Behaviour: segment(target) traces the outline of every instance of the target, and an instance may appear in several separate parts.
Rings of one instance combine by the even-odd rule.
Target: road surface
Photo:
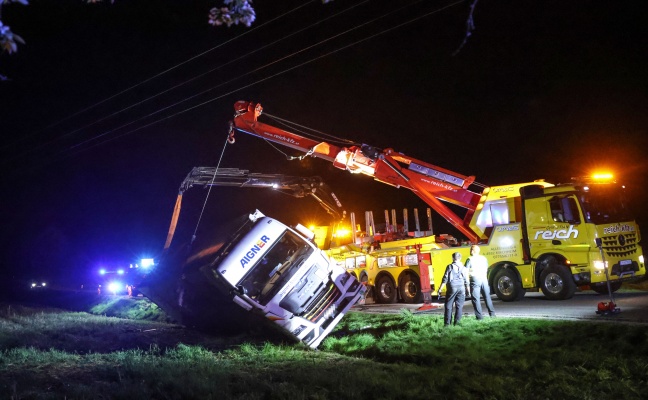
[[[554,301],[546,299],[542,293],[534,292],[529,293],[519,302],[504,302],[492,296],[494,306],[498,317],[507,318],[520,317],[571,320],[598,320],[635,323],[648,323],[648,291],[629,291],[623,290],[613,294],[615,301],[621,312],[616,314],[600,315],[596,313],[599,302],[606,302],[610,300],[609,295],[601,295],[591,291],[577,292],[571,300]],[[435,296],[432,303],[436,308],[424,311],[417,311],[424,304],[373,304],[357,305],[353,307],[352,311],[375,313],[399,313],[403,308],[415,313],[436,314],[443,315],[443,298],[439,304]],[[470,301],[466,301],[464,308],[464,317],[474,317],[474,311]],[[487,313],[485,306],[482,301],[482,308]]]

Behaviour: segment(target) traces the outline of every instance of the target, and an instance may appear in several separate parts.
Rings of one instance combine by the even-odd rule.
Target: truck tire
[[[573,297],[576,290],[576,285],[567,267],[557,264],[551,264],[543,270],[540,276],[540,287],[546,298],[553,300],[564,300]]]
[[[423,302],[423,293],[422,295],[420,280],[417,275],[412,273],[409,273],[404,275],[400,282],[399,289],[400,296],[403,300],[403,302],[408,304],[419,303]]]
[[[592,290],[599,294],[607,294],[609,293],[608,289],[607,284],[603,284],[605,285],[594,286],[590,286]],[[612,292],[613,293],[620,289],[622,285],[622,282],[610,282],[610,288]]]
[[[374,293],[375,297],[375,301],[382,304],[391,304],[396,302],[397,294],[396,288],[394,283],[390,277],[386,275],[384,275],[377,280]]]
[[[503,268],[496,273],[492,286],[497,297],[501,300],[507,302],[518,301],[522,299],[526,292],[514,271],[507,268]]]

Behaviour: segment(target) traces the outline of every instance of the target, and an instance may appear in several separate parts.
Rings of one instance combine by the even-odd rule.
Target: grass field
[[[416,315],[404,311],[397,315],[374,315],[350,312],[316,352],[301,345],[267,341],[253,334],[228,337],[213,337],[164,322],[164,318],[148,315],[148,320],[122,318],[4,303],[0,305],[0,399],[15,399],[391,399],[648,399],[648,335],[644,326],[597,323],[518,319],[465,320],[462,326],[442,328],[442,316]],[[108,309],[121,308],[120,313],[128,315],[128,305],[103,304]],[[140,302],[136,307],[147,307]]]

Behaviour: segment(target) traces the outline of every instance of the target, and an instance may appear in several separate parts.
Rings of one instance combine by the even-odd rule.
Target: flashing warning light
[[[151,267],[155,265],[154,260],[153,258],[143,258],[140,263],[142,268],[147,268]]]
[[[337,230],[336,229],[335,236],[338,237],[345,237],[350,235],[351,233],[349,229],[346,229],[342,228]]]
[[[106,270],[105,268],[101,268],[99,271],[100,276],[101,275],[105,275],[106,274]]]
[[[613,179],[613,174],[609,173],[605,172],[607,173],[596,173],[592,174],[592,179],[593,179],[597,181],[609,181]]]
[[[122,269],[120,269],[116,272],[120,275],[123,275],[124,274],[124,270]]]

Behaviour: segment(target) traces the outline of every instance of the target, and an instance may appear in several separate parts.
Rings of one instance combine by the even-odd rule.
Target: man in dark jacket
[[[447,326],[452,322],[452,315],[454,307],[454,325],[459,324],[462,316],[464,303],[466,296],[470,297],[468,270],[461,262],[461,254],[457,252],[452,254],[453,262],[446,267],[438,293],[440,294],[442,290],[447,284],[448,288],[446,292],[444,316],[444,325]]]

